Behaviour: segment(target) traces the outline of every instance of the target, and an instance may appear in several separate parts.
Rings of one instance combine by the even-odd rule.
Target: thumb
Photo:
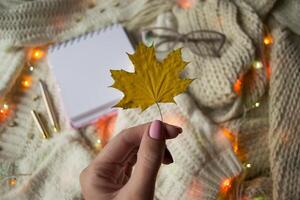
[[[166,129],[161,121],[156,120],[152,122],[150,126],[143,135],[143,136],[138,153],[137,158],[137,162],[133,173],[129,181],[129,186],[133,194],[146,198],[152,199],[153,197],[155,185],[156,177],[161,164],[162,160],[164,156],[165,148],[166,148],[165,141],[167,133],[166,134]]]

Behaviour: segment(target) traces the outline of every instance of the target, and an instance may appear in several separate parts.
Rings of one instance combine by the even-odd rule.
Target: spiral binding
[[[89,32],[86,32],[80,35],[67,40],[61,42],[55,43],[52,45],[50,45],[48,51],[51,52],[57,51],[70,45],[74,45],[73,44],[93,37],[103,33],[103,32],[117,28],[121,26],[120,24],[112,24],[114,25],[106,26],[98,30]]]

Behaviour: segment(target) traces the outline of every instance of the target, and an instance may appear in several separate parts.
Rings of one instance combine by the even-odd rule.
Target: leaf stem
[[[158,108],[160,115],[162,123],[163,121],[163,117],[161,109],[158,103],[159,102],[155,102]]]

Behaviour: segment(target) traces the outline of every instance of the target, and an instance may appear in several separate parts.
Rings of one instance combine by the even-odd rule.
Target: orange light
[[[0,123],[5,121],[10,115],[12,111],[10,107],[7,103],[4,103],[0,108]]]
[[[234,179],[229,178],[228,179],[224,179],[221,184],[220,189],[220,190],[223,194],[228,192],[232,186],[232,180]]]
[[[240,96],[241,95],[241,91],[242,81],[241,79],[237,79],[233,86],[233,89],[236,94]]]
[[[235,153],[238,153],[238,142],[236,136],[229,130],[225,128],[222,128],[222,131],[224,135],[230,142]]]
[[[22,81],[21,80],[21,85],[22,85],[24,89],[26,89],[30,87],[32,83],[32,77],[27,75],[24,75]]]
[[[117,115],[117,113],[116,112],[112,112],[102,117],[97,121],[96,121],[95,125],[99,139],[97,140],[95,145],[96,149],[101,148],[99,147],[104,147],[107,143],[112,135],[115,126]]]
[[[266,35],[263,40],[264,44],[267,46],[272,44],[273,43],[273,39],[271,35]]]
[[[187,9],[191,8],[196,2],[195,0],[177,0],[177,4],[180,8]]]
[[[16,178],[11,178],[8,180],[8,184],[11,186],[15,186],[17,182]]]
[[[38,60],[42,59],[45,55],[45,53],[42,49],[38,48],[36,48],[32,50],[31,58],[34,60]]]

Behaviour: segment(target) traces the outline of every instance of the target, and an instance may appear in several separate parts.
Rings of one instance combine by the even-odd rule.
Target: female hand
[[[86,200],[109,200],[113,199],[132,200],[148,200],[153,199],[155,186],[156,177],[161,164],[161,163],[168,164],[172,163],[173,159],[165,144],[165,139],[172,139],[178,136],[178,134],[182,132],[181,128],[163,123],[157,120],[153,122],[127,129],[123,131],[108,143],[102,151],[80,175],[80,181],[83,195]],[[135,164],[134,172],[132,169]]]

